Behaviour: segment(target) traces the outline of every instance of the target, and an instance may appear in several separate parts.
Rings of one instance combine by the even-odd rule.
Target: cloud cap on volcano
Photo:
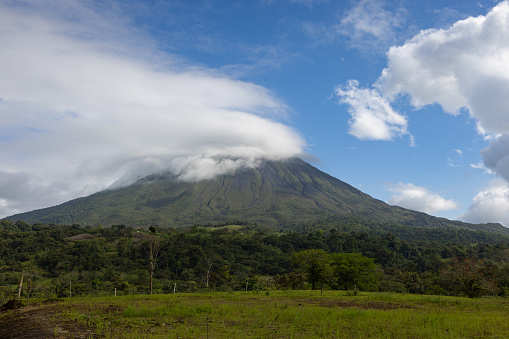
[[[52,205],[120,183],[127,184],[143,176],[162,171],[176,171],[186,180],[198,180],[243,166],[255,166],[260,158],[279,159],[302,155],[306,144],[300,134],[282,122],[287,118],[288,106],[267,89],[255,84],[230,78],[214,70],[187,64],[174,55],[162,53],[121,16],[111,17],[77,1],[69,1],[65,7],[59,1],[48,1],[43,9],[36,1],[21,5],[0,3],[0,78],[10,80],[0,82],[0,113],[2,117],[0,132],[1,171],[5,178],[14,178],[18,184],[14,190],[9,179],[0,181],[0,216]]]

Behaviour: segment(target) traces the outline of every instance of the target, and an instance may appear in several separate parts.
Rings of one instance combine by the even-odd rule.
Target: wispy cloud
[[[395,35],[395,29],[401,26],[401,23],[404,21],[401,9],[395,12],[387,10],[385,1],[371,0],[361,0],[344,16],[336,27],[339,33],[350,37],[354,45],[359,46],[363,43],[366,43],[365,39],[375,39],[381,42],[393,41]]]
[[[387,48],[397,41],[398,31],[404,22],[404,11],[401,7],[389,10],[385,1],[373,0],[362,0],[355,3],[353,7],[338,17],[338,21],[332,24],[314,23],[308,22],[303,24],[303,29],[305,33],[315,39],[327,42],[333,42],[339,39],[344,40],[346,36],[349,46],[355,48],[364,53],[385,53]]]
[[[243,166],[255,166],[260,158],[279,159],[302,154],[306,142],[295,130],[283,123],[288,107],[267,89],[258,85],[229,78],[222,73],[186,63],[176,56],[158,51],[146,36],[131,27],[127,18],[109,11],[100,12],[77,1],[66,1],[64,7],[60,1],[47,1],[41,8],[35,0],[18,6],[0,3],[0,78],[10,80],[0,82],[0,114],[2,118],[0,129],[1,176],[0,185],[0,215],[51,205],[119,183],[126,184],[144,175],[167,170],[177,172],[186,180],[206,178]]]
[[[462,167],[463,165],[462,159],[464,154],[463,155],[463,151],[460,149],[453,149],[452,152],[454,153],[453,156],[449,157],[447,157],[446,161],[448,166],[451,167]]]
[[[330,0],[290,0],[290,3],[299,4],[305,5],[306,6],[310,8],[313,8],[313,6],[318,5],[318,4],[327,2]]]
[[[392,205],[397,205],[406,208],[427,213],[433,213],[441,211],[445,211],[454,210],[459,208],[459,204],[455,201],[451,199],[446,199],[439,195],[430,191],[427,189],[410,183],[406,184],[402,183],[392,185],[388,186],[388,190],[395,193],[390,199],[388,203]]]
[[[489,174],[495,174],[494,172],[487,168],[486,167],[483,163],[479,162],[478,163],[472,164],[470,164],[470,167],[476,169],[482,170],[484,173]]]
[[[243,44],[240,44],[236,46],[237,53],[241,53],[246,62],[234,64],[230,64],[219,67],[219,71],[234,78],[241,79],[249,75],[278,71],[282,68],[283,65],[290,63],[296,60],[302,60],[303,56],[286,51],[284,47],[273,45],[263,45],[247,46]]]

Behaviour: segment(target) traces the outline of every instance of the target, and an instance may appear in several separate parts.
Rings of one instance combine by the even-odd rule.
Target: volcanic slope
[[[75,199],[57,206],[11,216],[8,220],[23,220],[30,223],[39,222],[43,223],[95,225],[110,225],[123,224],[129,226],[145,226],[154,225],[179,227],[188,225],[240,220],[272,226],[300,223],[313,223],[328,217],[345,215],[358,217],[379,222],[388,222],[417,227],[451,227],[460,229],[487,230],[491,232],[507,234],[506,229],[500,225],[475,225],[435,217],[422,213],[386,204],[323,172],[298,158],[284,161],[265,161],[257,168],[242,168],[233,173],[193,183],[179,181],[176,176],[170,174],[149,176],[127,187],[113,190],[106,190],[86,197]]]

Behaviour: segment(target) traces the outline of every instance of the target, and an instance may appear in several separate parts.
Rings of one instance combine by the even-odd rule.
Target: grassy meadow
[[[474,299],[454,297],[383,293],[372,293],[345,291],[308,291],[293,291],[202,293],[159,295],[137,295],[117,297],[105,297],[62,299],[50,304],[40,304],[53,312],[53,318],[61,321],[72,322],[92,328],[92,338],[238,338],[242,337],[265,338],[503,338],[509,338],[509,303],[507,299],[493,297]]]

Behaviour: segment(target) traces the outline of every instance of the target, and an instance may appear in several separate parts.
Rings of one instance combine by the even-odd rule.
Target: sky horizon
[[[111,187],[125,185],[147,175],[168,170],[179,173],[183,180],[206,179],[242,166],[256,166],[262,158],[277,159],[299,156],[323,171],[387,203],[446,218],[475,223],[498,222],[509,228],[509,95],[509,1],[411,1],[257,0],[235,1],[50,0],[0,1],[0,95],[0,152],[0,218],[55,205]]]

